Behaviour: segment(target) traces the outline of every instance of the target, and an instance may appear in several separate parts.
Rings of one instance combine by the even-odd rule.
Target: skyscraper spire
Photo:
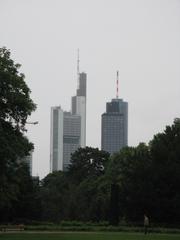
[[[119,71],[117,71],[117,75],[116,84],[116,97],[118,100],[119,96]]]
[[[80,62],[79,55],[79,49],[78,47],[77,54],[77,89],[79,89],[79,85],[80,85],[79,81],[81,80],[79,80],[80,76],[79,78],[80,73],[79,66]]]

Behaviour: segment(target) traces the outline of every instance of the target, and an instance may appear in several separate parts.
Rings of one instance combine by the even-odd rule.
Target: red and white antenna
[[[119,71],[117,71],[117,75],[116,84],[116,97],[118,100],[119,96]]]

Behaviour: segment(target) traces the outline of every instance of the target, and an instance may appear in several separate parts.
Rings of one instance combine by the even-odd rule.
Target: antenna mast
[[[79,49],[78,47],[77,54],[77,89],[79,89],[79,83],[80,85],[79,80],[79,73],[80,75],[79,66],[80,62],[79,55]]]
[[[116,84],[116,99],[120,98],[119,97],[119,71],[117,71],[117,75]]]

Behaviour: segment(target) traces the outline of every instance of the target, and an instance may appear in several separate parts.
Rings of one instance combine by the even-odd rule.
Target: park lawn
[[[41,233],[26,232],[22,233],[0,233],[0,240],[178,240],[180,239],[180,235],[178,234],[151,234],[145,235],[142,233],[118,233],[108,232],[109,233],[102,232],[104,233],[98,232],[100,233],[94,232],[89,233],[84,232],[80,233],[76,232],[68,233],[47,233],[43,232]]]

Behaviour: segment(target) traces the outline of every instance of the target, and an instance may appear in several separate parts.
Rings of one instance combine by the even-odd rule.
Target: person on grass
[[[148,233],[149,223],[149,219],[147,215],[145,213],[144,215],[144,234],[147,234]]]

